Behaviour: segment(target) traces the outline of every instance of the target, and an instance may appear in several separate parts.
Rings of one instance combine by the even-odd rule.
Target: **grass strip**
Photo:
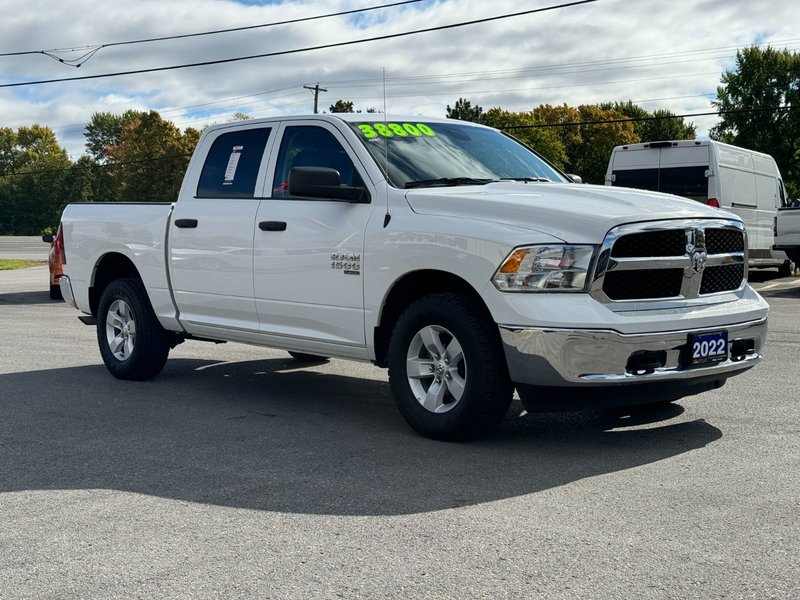
[[[18,260],[14,259],[0,259],[0,271],[21,269],[45,265],[47,261]]]

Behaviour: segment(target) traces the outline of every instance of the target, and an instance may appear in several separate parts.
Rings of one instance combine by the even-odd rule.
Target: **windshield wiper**
[[[553,182],[550,179],[542,177],[504,177],[499,179],[501,181],[511,181],[532,182]]]
[[[484,185],[497,180],[491,179],[484,179],[464,177],[455,177],[451,178],[441,178],[406,182],[405,189],[424,187],[460,186],[467,185]]]

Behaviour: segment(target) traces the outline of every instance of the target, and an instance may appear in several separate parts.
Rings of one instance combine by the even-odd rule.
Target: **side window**
[[[270,132],[270,128],[258,128],[231,132],[220,135],[211,146],[200,177],[196,194],[198,198],[253,198],[257,178],[263,154]]]
[[[788,205],[784,185],[781,179],[777,179],[779,191],[779,206],[784,207]]]
[[[323,128],[314,126],[292,126],[285,129],[277,160],[272,194],[274,198],[289,198],[288,187],[289,171],[295,167],[325,167],[334,169],[339,172],[342,186],[364,187],[363,181],[343,147],[329,131]]]

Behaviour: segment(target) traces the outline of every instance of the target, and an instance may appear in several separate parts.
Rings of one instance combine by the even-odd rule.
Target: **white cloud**
[[[800,48],[797,11],[790,2],[771,3],[770,7],[744,0],[686,0],[660,1],[600,0],[596,3],[454,29],[345,47],[211,66],[94,80],[0,89],[0,126],[16,127],[37,122],[51,126],[74,158],[83,151],[82,128],[94,111],[121,112],[129,108],[159,110],[181,127],[205,125],[237,110],[256,116],[310,112],[313,98],[301,85],[319,81],[329,91],[320,96],[323,109],[339,98],[352,99],[359,108],[383,107],[382,69],[386,68],[388,109],[395,112],[441,115],[461,95],[482,106],[526,111],[541,103],[574,104],[633,99],[649,109],[666,108],[677,113],[707,112],[722,70],[731,66],[736,49],[755,42],[770,42],[779,47]],[[556,4],[558,0],[515,1],[431,0],[417,4],[346,17],[206,37],[104,48],[79,69],[66,67],[44,56],[0,57],[0,83],[125,71],[322,45],[522,11]],[[191,0],[124,2],[6,0],[0,30],[0,52],[78,46],[265,23],[379,4],[385,0],[334,0],[248,5],[222,0]],[[693,118],[703,134],[715,121],[714,117]]]

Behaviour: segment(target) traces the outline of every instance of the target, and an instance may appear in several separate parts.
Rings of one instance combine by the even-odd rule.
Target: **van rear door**
[[[614,150],[609,183],[615,186],[629,187],[673,194],[707,203],[709,196],[708,175],[709,153],[707,144],[689,146],[674,142],[654,142]]]

